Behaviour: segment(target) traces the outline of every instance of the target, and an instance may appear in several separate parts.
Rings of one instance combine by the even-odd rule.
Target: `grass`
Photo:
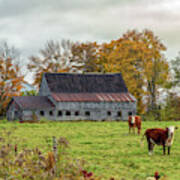
[[[4,122],[0,124],[0,129],[5,128],[9,130],[14,128],[18,128],[13,133],[13,138],[11,138],[12,143],[17,143],[22,147],[20,148],[27,147],[32,148],[38,146],[43,152],[49,152],[52,144],[52,136],[61,137],[66,137],[70,143],[69,153],[75,158],[79,158],[83,159],[87,162],[86,167],[88,171],[92,171],[99,176],[103,176],[106,179],[113,177],[119,179],[123,177],[129,180],[143,180],[148,176],[152,176],[155,171],[157,171],[162,175],[167,175],[170,180],[177,180],[180,176],[180,128],[175,133],[175,139],[172,147],[170,156],[163,156],[162,147],[156,145],[153,157],[148,155],[146,139],[141,147],[140,141],[142,134],[140,136],[136,135],[129,135],[127,122],[52,122],[37,124],[32,124],[24,123],[25,124]],[[163,128],[170,125],[176,125],[180,127],[180,122],[157,122],[147,121],[143,123],[143,127],[142,132],[143,132],[148,128],[155,127],[161,127]]]

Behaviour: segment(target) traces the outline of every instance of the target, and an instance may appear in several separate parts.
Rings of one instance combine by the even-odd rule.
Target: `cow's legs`
[[[170,155],[170,148],[172,147],[168,146],[168,155]]]
[[[152,155],[151,144],[150,142],[148,145],[149,155]]]
[[[165,156],[166,152],[166,147],[164,142],[163,144],[163,153]]]
[[[133,125],[133,132],[135,135],[135,127]]]
[[[150,139],[147,139],[148,143],[148,147],[149,155],[152,155],[153,151],[153,149],[154,145],[150,142]]]
[[[131,127],[129,125],[129,135],[131,131]]]
[[[150,148],[149,155],[152,155],[153,153],[154,144],[150,143]]]
[[[140,130],[142,129],[138,128],[138,135],[140,135]]]

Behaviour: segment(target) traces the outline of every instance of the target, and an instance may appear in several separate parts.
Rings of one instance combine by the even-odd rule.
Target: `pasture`
[[[128,180],[143,180],[148,176],[152,175],[156,170],[162,175],[166,175],[171,180],[175,180],[180,179],[180,126],[180,122],[155,122],[147,121],[142,123],[142,131],[140,136],[131,134],[130,136],[128,133],[128,127],[127,122],[55,122],[51,122],[39,124],[17,123],[8,122],[0,123],[0,130],[4,128],[8,130],[15,129],[10,140],[14,143],[18,143],[21,148],[26,147],[30,148],[39,147],[42,151],[47,152],[50,150],[51,144],[51,136],[62,137],[66,137],[70,144],[69,153],[74,158],[80,158],[86,161],[86,167],[88,171],[92,171],[95,175],[106,177],[103,179],[107,179],[111,177],[118,179],[124,178]],[[161,146],[155,146],[154,153],[151,157],[148,154],[146,139],[144,137],[143,145],[140,145],[140,141],[145,130],[145,129],[155,127],[161,127],[163,128],[170,125],[174,125],[179,126],[179,129],[175,133],[175,139],[171,151],[171,156],[165,155],[164,157]]]

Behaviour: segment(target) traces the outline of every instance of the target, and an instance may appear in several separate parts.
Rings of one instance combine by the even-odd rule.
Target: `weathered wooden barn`
[[[38,120],[42,117],[45,117],[50,120],[55,120],[59,121],[64,120],[127,120],[129,115],[133,115],[136,114],[136,99],[129,93],[124,81],[120,73],[112,74],[86,74],[64,73],[45,73],[43,76],[39,91],[38,96],[31,96],[13,97],[11,101],[8,106],[7,113],[7,119],[10,120],[18,119],[22,120],[30,120],[36,116]]]

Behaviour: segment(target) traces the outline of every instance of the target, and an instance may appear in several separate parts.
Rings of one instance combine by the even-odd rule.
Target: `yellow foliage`
[[[156,89],[156,93],[158,89],[158,86],[162,86],[169,77],[169,68],[168,64],[164,58],[162,51],[165,51],[167,49],[165,47],[153,33],[152,31],[146,30],[141,33],[138,32],[134,30],[133,31],[129,31],[121,38],[117,40],[114,40],[109,43],[103,44],[96,63],[103,66],[103,72],[121,72],[128,88],[131,93],[137,98],[138,102],[138,112],[143,113],[145,109],[145,105],[141,99],[145,96],[150,96],[151,92],[148,90],[147,83],[152,82],[152,78],[156,79],[155,80]]]

